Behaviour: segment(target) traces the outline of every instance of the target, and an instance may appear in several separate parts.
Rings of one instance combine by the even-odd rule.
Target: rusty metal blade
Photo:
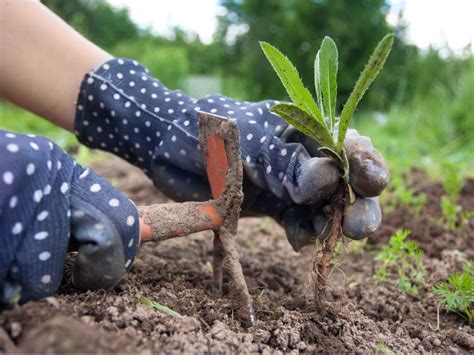
[[[239,140],[239,132],[235,122],[227,118],[205,112],[198,112],[199,121],[200,147],[203,156],[212,193],[214,199],[219,199],[227,186],[241,189],[242,173],[242,167],[240,159]]]

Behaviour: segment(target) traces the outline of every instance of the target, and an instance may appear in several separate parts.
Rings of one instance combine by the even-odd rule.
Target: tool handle
[[[159,204],[148,206],[139,206],[138,210],[140,218],[140,235],[142,243],[150,241],[160,241],[182,236],[201,231],[219,228],[223,223],[222,218],[218,211],[216,201],[211,200],[207,202],[191,202],[177,203]]]

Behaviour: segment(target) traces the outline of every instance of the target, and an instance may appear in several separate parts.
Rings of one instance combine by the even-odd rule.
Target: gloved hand
[[[245,173],[243,215],[265,214],[271,216],[284,225],[290,243],[296,251],[329,228],[323,209],[338,185],[340,173],[331,160],[320,156],[315,142],[296,131],[278,116],[268,111],[276,101],[268,100],[254,103],[237,101],[221,95],[210,95],[197,100],[189,97],[180,91],[171,91],[150,75],[147,69],[135,61],[124,59],[113,59],[87,74],[82,84],[77,106],[75,130],[79,140],[88,146],[113,152],[141,168],[154,182],[156,187],[175,200],[207,200],[211,196],[201,155],[198,148],[197,111],[204,111],[235,119],[240,130],[242,159]],[[388,182],[388,173],[382,157],[373,147],[369,139],[351,131],[345,143],[351,166],[351,184],[359,196],[355,204],[346,207],[343,228],[344,234],[356,240],[373,232],[380,225],[381,215],[377,197]]]
[[[0,306],[46,297],[56,291],[62,279],[66,254],[69,250],[78,252],[72,276],[72,283],[81,290],[113,287],[131,265],[139,245],[138,214],[134,205],[112,186],[89,169],[84,169],[60,148],[46,138],[16,134],[0,130]]]

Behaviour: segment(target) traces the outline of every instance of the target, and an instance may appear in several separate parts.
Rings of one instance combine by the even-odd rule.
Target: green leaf
[[[323,95],[326,113],[329,117],[330,121],[331,132],[334,126],[337,90],[337,82],[336,82],[338,67],[338,51],[336,45],[332,39],[326,36],[322,41],[320,49],[318,53],[319,57],[319,74],[321,89]]]
[[[319,50],[315,58],[314,67],[315,90],[318,104],[318,105],[322,114],[322,116],[325,116],[325,112],[323,102],[321,90],[320,66],[320,57]]]
[[[151,300],[145,297],[139,300],[139,302],[146,306],[151,307],[161,312],[163,312],[176,317],[181,317],[181,314],[180,314],[172,309],[157,302]]]
[[[309,114],[313,115],[319,122],[324,123],[324,120],[318,107],[310,93],[303,83],[296,69],[288,58],[276,48],[265,42],[259,42],[264,53],[282,82],[287,92],[294,104]]]
[[[280,103],[272,106],[271,111],[277,114],[286,121],[303,133],[314,139],[322,146],[335,150],[335,144],[331,135],[326,125],[317,120],[305,111],[293,104]]]
[[[325,146],[318,148],[318,151],[322,153],[333,160],[334,160],[335,164],[342,170],[345,171],[345,166],[343,158],[336,152],[332,149]]]
[[[341,114],[339,125],[337,148],[339,154],[342,150],[346,132],[348,128],[349,122],[358,104],[370,85],[376,77],[383,66],[390,52],[394,38],[393,34],[388,34],[381,40],[375,49],[362,73],[360,75],[352,92],[345,105]]]

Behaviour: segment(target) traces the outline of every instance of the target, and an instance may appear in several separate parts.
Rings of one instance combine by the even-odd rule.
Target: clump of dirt
[[[327,294],[330,302],[322,312],[316,312],[308,277],[312,250],[296,253],[292,251],[281,228],[275,223],[254,218],[241,220],[239,226],[239,252],[244,274],[254,301],[257,322],[254,327],[245,328],[234,315],[231,299],[215,295],[212,290],[212,232],[205,232],[177,239],[143,245],[131,272],[112,290],[80,293],[66,279],[58,292],[52,297],[0,313],[0,351],[26,351],[63,352],[81,351],[112,352],[117,351],[188,352],[268,352],[277,350],[288,352],[356,352],[360,353],[380,351],[409,352],[474,352],[474,332],[458,316],[440,311],[440,330],[431,329],[436,325],[436,301],[431,292],[431,285],[442,280],[452,271],[459,271],[463,260],[473,259],[473,220],[460,231],[447,231],[437,222],[440,217],[439,200],[442,191],[437,184],[417,185],[424,180],[415,180],[414,188],[427,193],[428,203],[417,217],[401,206],[385,216],[382,227],[370,240],[365,250],[348,254],[331,274]],[[392,285],[376,284],[373,279],[377,249],[399,228],[412,228],[411,238],[416,240],[425,252],[424,262],[430,275],[416,297],[405,294]],[[95,163],[94,169],[139,204],[163,203],[167,201],[138,170],[114,158]],[[461,203],[465,209],[474,210],[474,180],[467,180],[461,195]],[[141,301],[145,298],[166,306],[180,314],[174,316],[147,306]]]

